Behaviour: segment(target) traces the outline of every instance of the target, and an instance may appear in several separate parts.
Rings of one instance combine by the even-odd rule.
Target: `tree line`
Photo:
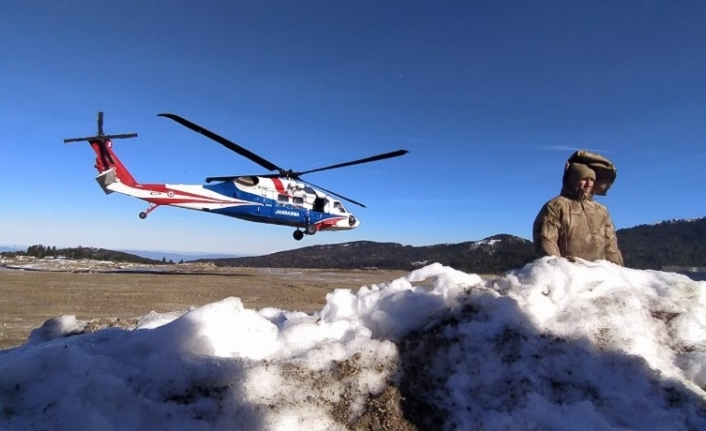
[[[24,251],[1,252],[0,255],[11,257],[22,256],[31,256],[39,259],[48,258],[62,258],[78,260],[82,259],[86,259],[110,261],[130,263],[149,264],[173,264],[174,262],[163,257],[161,261],[146,258],[123,252],[106,249],[80,246],[71,248],[58,248],[55,246],[46,246],[42,244],[36,244],[30,246]]]
[[[463,271],[482,273],[501,273],[514,268],[519,268],[535,259],[534,248],[531,241],[510,235],[501,234],[478,241],[415,247],[392,243],[379,243],[371,241],[359,241],[342,244],[312,246],[260,256],[202,260],[221,266],[274,267],[359,269],[392,269],[413,270],[426,263],[438,262]],[[692,220],[673,220],[651,225],[642,225],[617,231],[618,241],[627,267],[638,269],[650,269],[661,270],[666,267],[706,267],[706,217]],[[72,259],[90,259],[149,264],[174,263],[164,258],[160,261],[145,258],[118,251],[84,247],[57,249],[55,246],[32,245],[24,252],[5,252],[4,255],[26,255],[40,258],[61,256]]]

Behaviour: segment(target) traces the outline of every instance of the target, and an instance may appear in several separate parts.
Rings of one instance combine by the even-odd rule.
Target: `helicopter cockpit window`
[[[336,211],[340,212],[345,213],[347,212],[341,203],[342,202],[336,201],[333,202],[333,207]]]
[[[304,203],[304,198],[299,196],[294,196],[292,199],[292,200],[294,204],[303,205]]]
[[[286,203],[289,202],[289,196],[287,195],[282,194],[278,194],[278,202]]]

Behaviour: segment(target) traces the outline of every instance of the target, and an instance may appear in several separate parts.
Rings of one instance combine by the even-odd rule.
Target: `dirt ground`
[[[130,326],[139,317],[153,311],[160,313],[185,310],[193,306],[200,306],[232,296],[240,297],[245,306],[256,310],[269,306],[292,311],[296,310],[309,313],[320,310],[325,303],[325,295],[337,288],[348,288],[355,291],[362,286],[388,282],[406,274],[402,271],[320,270],[238,268],[207,268],[176,265],[173,272],[134,271],[130,272],[99,272],[66,268],[58,270],[13,269],[8,265],[0,268],[0,350],[24,344],[32,330],[42,325],[46,320],[63,315],[75,315],[78,320],[94,321],[98,327],[111,325]]]
[[[245,306],[257,310],[269,306],[292,311],[297,310],[309,313],[320,310],[325,303],[325,295],[337,288],[346,288],[355,291],[362,286],[389,282],[408,273],[401,271],[320,270],[296,269],[219,268],[187,265],[175,265],[171,268],[137,268],[105,263],[80,264],[57,262],[23,265],[5,260],[0,262],[0,350],[16,347],[26,342],[31,331],[50,319],[63,315],[75,315],[77,319],[90,322],[86,330],[95,330],[110,326],[134,328],[138,318],[152,311],[161,313],[186,310],[193,306],[200,306],[234,296],[241,298]],[[362,412],[356,410],[357,419],[351,423],[353,407],[342,404],[333,410],[335,418],[352,430],[418,431],[417,427],[405,417],[402,406],[403,400],[397,387],[390,386],[378,396],[371,397]]]

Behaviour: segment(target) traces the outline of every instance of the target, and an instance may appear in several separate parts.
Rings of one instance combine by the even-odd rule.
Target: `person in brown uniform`
[[[585,151],[578,151],[569,158],[566,164],[560,195],[547,202],[540,211],[533,224],[533,240],[536,252],[540,256],[561,256],[569,259],[580,258],[591,261],[600,260],[607,260],[623,267],[623,258],[619,249],[614,225],[606,207],[593,200],[594,194],[605,195],[615,179],[617,172],[612,163],[600,155]]]

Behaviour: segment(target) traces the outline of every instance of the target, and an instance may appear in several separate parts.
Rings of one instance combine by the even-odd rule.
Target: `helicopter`
[[[237,144],[186,119],[172,113],[162,113],[157,115],[172,120],[220,144],[226,148],[252,161],[270,172],[259,175],[236,175],[207,177],[204,185],[166,184],[145,184],[137,182],[113,150],[113,140],[136,138],[138,133],[106,135],[103,130],[103,112],[98,112],[96,136],[64,139],[64,143],[88,142],[96,155],[95,164],[98,174],[95,179],[106,194],[115,192],[149,202],[148,209],[139,213],[139,218],[144,219],[159,206],[171,206],[223,215],[247,221],[293,227],[293,238],[299,242],[305,235],[313,235],[320,231],[343,231],[355,229],[360,225],[360,220],[344,208],[342,200],[365,208],[364,204],[301,179],[302,175],[328,170],[335,169],[407,155],[408,150],[399,150],[338,164],[302,171],[284,169]]]

